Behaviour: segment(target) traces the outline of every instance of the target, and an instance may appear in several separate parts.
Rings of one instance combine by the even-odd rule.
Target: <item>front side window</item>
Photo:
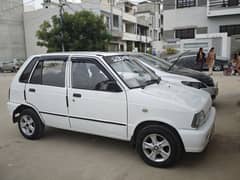
[[[77,60],[72,60],[72,88],[78,89],[95,90],[103,90],[101,91],[108,90],[102,86],[107,84],[106,83],[111,81],[112,80],[107,73],[103,67],[96,61],[92,59],[75,59]]]
[[[38,84],[52,86],[61,87],[65,87],[65,73],[66,63],[65,61],[57,60],[48,60],[44,61],[39,61],[33,73],[31,78],[30,83],[34,84]]]
[[[177,0],[177,8],[181,8],[192,7],[196,6],[196,0]]]
[[[125,83],[129,88],[133,88],[144,87],[151,84],[156,83],[156,82],[159,83],[159,77],[155,75],[155,74],[145,67],[137,62],[137,59],[133,56],[115,55],[117,56],[108,56],[104,58],[108,64],[112,67],[119,76]]]

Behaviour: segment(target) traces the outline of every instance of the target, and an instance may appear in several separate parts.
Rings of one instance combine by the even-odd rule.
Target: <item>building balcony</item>
[[[136,34],[134,33],[124,32],[123,35],[122,40],[128,41],[141,42],[146,43],[150,43],[152,40],[153,39],[149,36]]]
[[[240,0],[208,0],[207,3],[207,16],[210,17],[222,16],[229,15],[233,15],[240,14]]]

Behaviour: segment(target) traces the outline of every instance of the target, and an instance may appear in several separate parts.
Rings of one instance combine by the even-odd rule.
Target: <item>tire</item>
[[[181,141],[177,135],[169,128],[164,126],[158,125],[151,125],[144,128],[138,133],[137,138],[136,147],[139,154],[142,159],[148,164],[155,167],[168,167],[175,164],[180,158],[182,155],[183,151],[183,147]],[[157,140],[157,143],[153,144],[152,138]],[[155,160],[153,160],[154,158],[155,156]],[[162,143],[162,145],[159,144]]]
[[[25,138],[33,140],[38,139],[39,139],[43,136],[44,132],[44,127],[45,127],[41,120],[36,112],[31,109],[26,109],[21,112],[18,122],[18,127],[20,131],[20,132]]]
[[[216,65],[216,67],[215,65],[213,69],[215,70],[213,71],[222,71],[223,69],[224,68],[220,65]]]

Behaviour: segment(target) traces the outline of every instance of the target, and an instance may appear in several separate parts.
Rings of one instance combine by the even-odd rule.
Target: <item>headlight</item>
[[[200,82],[194,82],[186,81],[182,81],[182,84],[192,87],[197,89],[206,88],[207,87],[204,83]]]
[[[192,125],[192,128],[197,128],[201,126],[205,123],[206,119],[206,115],[205,115],[204,111],[202,111],[196,114],[195,115],[193,119],[192,123],[191,127]]]

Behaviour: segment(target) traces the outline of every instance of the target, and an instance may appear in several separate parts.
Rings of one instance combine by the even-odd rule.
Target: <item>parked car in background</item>
[[[16,72],[17,71],[17,67],[15,65],[13,61],[9,61],[7,62],[6,60],[5,62],[1,62],[0,65],[0,72]]]
[[[177,57],[172,58],[168,59],[169,62],[174,63],[179,66],[186,67],[184,68],[189,68],[195,70],[200,71],[200,67],[201,66],[197,65],[196,59],[196,55],[197,53],[193,54],[187,54],[178,59]],[[229,62],[229,60],[227,58],[219,56],[216,56],[215,64],[214,65],[213,70],[216,71],[222,71],[224,70],[224,66],[227,66]],[[203,70],[208,70],[208,67],[206,63],[205,63],[203,67]]]
[[[162,76],[168,76],[168,79],[169,78],[168,74],[172,74],[177,80],[177,75],[179,75],[182,77],[188,77],[192,78],[188,80],[184,80],[178,79],[179,83],[183,84],[184,85],[204,90],[210,93],[211,96],[214,100],[218,94],[218,83],[213,81],[213,79],[209,76],[203,73],[189,69],[178,66],[175,64],[173,64],[155,56],[150,55],[148,54],[139,53],[135,54],[136,59],[137,58],[143,63],[156,73],[157,75]]]
[[[26,60],[22,59],[15,58],[13,61],[14,64],[17,70],[19,70],[21,66],[22,66],[25,61]]]
[[[24,62],[24,60],[22,59],[14,59],[10,61],[6,61],[0,62],[0,72],[14,72],[18,71],[21,66]]]
[[[155,74],[150,70],[137,61],[128,56],[111,53],[83,53],[78,52],[70,53],[60,53],[31,56],[17,73],[11,84],[9,92],[8,108],[14,123],[17,123],[21,134],[28,139],[39,139],[43,134],[45,125],[63,129],[88,133],[128,141],[132,143],[143,160],[150,165],[160,167],[165,167],[174,164],[181,156],[185,152],[200,152],[204,150],[208,143],[213,132],[215,121],[216,112],[214,107],[212,107],[212,101],[208,93],[200,90],[163,81]]]

